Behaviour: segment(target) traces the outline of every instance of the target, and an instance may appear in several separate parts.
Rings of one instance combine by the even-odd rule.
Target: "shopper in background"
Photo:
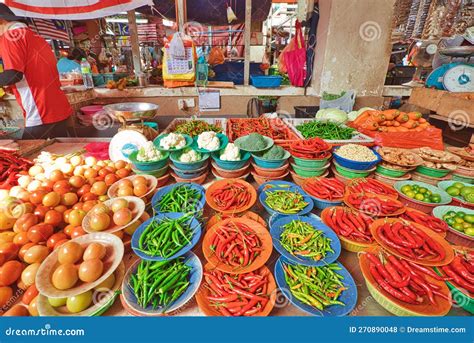
[[[21,17],[17,17],[5,4],[0,3],[0,55],[3,60],[4,72],[0,74],[0,87],[11,86],[16,99],[23,111],[25,123],[24,139],[35,139],[61,137],[68,136],[67,129],[67,121],[73,111],[66,97],[61,88],[55,57],[49,44],[41,37],[35,33],[24,24]]]
[[[79,48],[73,48],[69,53],[67,57],[61,58],[57,63],[57,69],[60,74],[74,72],[81,72],[81,67],[80,62],[81,64],[82,59],[87,57],[85,51]]]

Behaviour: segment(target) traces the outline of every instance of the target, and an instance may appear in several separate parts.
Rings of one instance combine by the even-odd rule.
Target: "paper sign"
[[[199,94],[199,107],[201,111],[212,111],[219,110],[220,108],[220,91],[218,90],[209,90],[205,91],[200,91]]]

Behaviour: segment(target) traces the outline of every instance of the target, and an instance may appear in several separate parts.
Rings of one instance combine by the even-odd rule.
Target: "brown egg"
[[[79,268],[79,279],[84,282],[92,282],[96,281],[102,274],[103,272],[103,264],[101,260],[99,259],[93,259],[82,262]]]
[[[54,287],[60,290],[64,290],[72,288],[76,284],[78,280],[78,272],[76,267],[72,264],[63,264],[58,266],[54,272],[52,276],[52,283]]]
[[[75,242],[69,242],[64,244],[59,248],[58,255],[58,259],[59,263],[64,264],[73,264],[79,261],[82,257],[84,249],[83,249],[81,245]]]
[[[106,250],[105,246],[99,243],[91,243],[85,250],[83,256],[83,260],[85,261],[89,260],[96,259],[102,260],[105,256],[106,254]]]

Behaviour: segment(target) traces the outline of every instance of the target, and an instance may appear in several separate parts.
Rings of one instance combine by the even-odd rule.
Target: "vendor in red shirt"
[[[67,119],[72,115],[72,109],[65,95],[60,88],[59,75],[56,66],[56,59],[49,44],[41,37],[32,31],[28,26],[21,22],[22,18],[18,17],[4,4],[0,4],[0,56],[3,61],[4,72],[0,74],[0,86],[11,86],[18,102],[23,111],[25,122],[25,130],[22,139],[35,139],[61,137],[67,137]]]

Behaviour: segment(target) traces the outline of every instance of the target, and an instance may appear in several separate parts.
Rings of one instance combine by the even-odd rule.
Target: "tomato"
[[[40,263],[34,263],[29,265],[22,271],[21,278],[21,279],[27,288],[28,287],[34,284],[35,282],[36,275],[39,267],[40,267]]]
[[[81,210],[83,207],[83,202],[79,202],[77,203],[74,205],[73,205],[72,209],[77,210]]]
[[[0,244],[0,255],[3,255],[7,261],[17,258],[20,248],[19,246],[12,242],[6,242]]]
[[[67,301],[66,306],[70,313],[78,313],[85,310],[86,309],[92,304],[92,291],[87,291],[87,292],[74,296],[68,298]]]
[[[28,287],[28,288],[23,295],[22,300],[22,302],[26,305],[28,305],[39,293],[39,292],[36,287],[34,284]]]
[[[76,193],[80,197],[85,194],[90,192],[92,186],[88,184],[85,184],[79,188]]]
[[[91,168],[86,168],[88,169],[85,169],[84,173],[84,177],[87,179],[91,178],[95,178],[97,175],[97,171]]]
[[[11,231],[5,231],[0,233],[0,244],[3,243],[9,242],[13,242],[14,238],[16,234],[15,232]]]
[[[61,204],[67,206],[72,206],[78,202],[78,197],[76,193],[69,192],[61,195]]]
[[[43,180],[41,184],[41,188],[48,191],[52,191],[55,181],[49,180]]]
[[[74,227],[71,233],[71,239],[73,239],[86,234],[87,233],[83,230],[82,226],[77,226],[75,227]]]
[[[143,197],[148,191],[148,186],[145,184],[139,184],[135,186],[133,190],[135,196],[139,197]]]
[[[21,247],[18,253],[18,256],[22,261],[27,250],[33,246],[37,245],[36,244],[32,242],[28,242],[30,243],[27,243]]]
[[[37,302],[38,296],[31,301],[28,307],[28,310],[31,316],[39,316],[38,310],[37,307]]]
[[[26,307],[19,304],[12,306],[8,311],[6,311],[3,315],[3,317],[7,317],[11,316],[16,317],[20,317],[29,316],[29,312],[27,308]]]
[[[26,263],[30,264],[39,263],[41,262],[49,255],[50,251],[48,247],[41,245],[36,245],[31,247],[24,253],[23,259]]]
[[[53,191],[61,195],[72,191],[72,187],[69,183],[68,180],[62,180],[57,182],[56,182],[53,187]]]
[[[25,244],[29,242],[29,240],[27,236],[27,232],[18,232],[15,236],[13,242],[15,244],[19,246],[23,246]]]
[[[54,207],[60,204],[61,198],[60,199],[60,194],[56,192],[51,192],[47,194],[46,194],[43,199],[42,202],[43,205],[49,207]]]
[[[46,244],[48,248],[53,249],[56,244],[57,243],[62,240],[67,239],[67,235],[63,232],[57,232],[49,237]]]
[[[85,179],[83,177],[79,176],[73,176],[69,179],[69,183],[72,187],[80,189],[85,183]]]
[[[69,225],[70,224],[74,226],[78,226],[82,224],[82,221],[86,214],[87,213],[83,210],[73,210],[73,211],[69,213],[69,218],[68,216],[69,221]]]
[[[64,234],[65,234],[70,237],[72,230],[75,226],[74,226],[70,224],[66,226],[63,230]]]
[[[4,307],[10,301],[11,301],[13,295],[13,291],[11,287],[6,286],[2,286],[1,288],[0,286],[0,307]]]
[[[95,213],[91,215],[89,224],[91,229],[95,231],[103,231],[105,230],[110,226],[111,220],[110,216],[106,213]]]
[[[99,197],[95,194],[91,192],[87,192],[89,193],[85,193],[81,198],[81,201],[85,201],[84,202],[92,200],[97,200],[98,198]]]
[[[46,214],[49,210],[50,208],[46,206],[40,205],[39,205],[35,208],[34,213],[39,219],[40,220],[44,220],[44,218]]]
[[[121,168],[123,169],[118,169],[116,172],[116,174],[119,178],[123,178],[129,176],[130,174],[130,170],[125,168]]]
[[[68,224],[69,224],[69,217],[70,213],[74,210],[72,209],[66,209],[68,210],[64,211],[63,216],[63,221]]]
[[[13,261],[9,261],[5,263],[1,268],[0,266],[0,286],[7,286],[11,285],[17,281],[19,279],[24,268],[24,265],[20,262],[15,260]]]
[[[110,186],[116,182],[120,179],[114,174],[107,174],[104,179],[105,182],[107,186]]]
[[[49,179],[55,182],[59,181],[64,179],[64,177],[63,173],[59,170],[53,170],[50,174]]]
[[[107,192],[107,188],[108,190],[107,184],[103,181],[97,181],[92,185],[91,192],[96,195],[100,196],[101,195],[105,195]]]
[[[127,208],[123,208],[114,213],[113,217],[113,221],[116,225],[121,226],[123,226],[129,224],[133,217],[131,210]]]
[[[65,243],[69,242],[69,239],[65,239],[58,241],[55,245],[53,249],[54,250],[55,250],[61,246]]]
[[[88,200],[86,201],[85,201],[83,206],[82,209],[84,211],[87,213],[88,212],[95,206],[100,202],[97,200]]]
[[[67,209],[68,208],[64,205],[59,205],[55,207],[54,206],[54,210],[60,213],[61,213],[61,216]]]
[[[129,179],[123,179],[122,181],[121,179],[119,183],[118,181],[118,188],[122,188],[127,187],[133,188],[133,182]]]
[[[50,224],[54,226],[55,227],[57,226],[63,221],[63,217],[61,213],[54,210],[50,210],[46,213],[44,221],[46,224]]]
[[[54,232],[54,228],[51,224],[41,223],[36,225],[35,225],[28,230],[28,238],[32,243],[45,242]]]
[[[123,160],[119,160],[114,163],[114,167],[117,169],[121,169],[126,167],[127,166],[127,162]]]
[[[30,202],[36,205],[41,203],[45,195],[48,194],[48,191],[44,190],[37,190],[30,193]]]

